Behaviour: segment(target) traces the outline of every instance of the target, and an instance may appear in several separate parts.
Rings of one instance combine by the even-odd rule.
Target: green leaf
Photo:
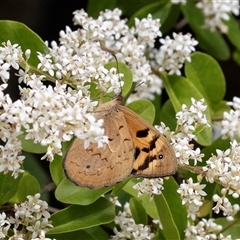
[[[66,178],[64,178],[57,187],[55,194],[56,199],[64,203],[73,204],[84,205],[88,205],[92,203],[102,196],[104,194],[113,188],[113,186],[100,188],[101,189],[90,189],[86,187],[83,187],[77,186],[72,182]]]
[[[93,17],[96,18],[99,16],[99,12],[103,11],[107,9],[112,10],[117,7],[117,0],[110,0],[112,1],[106,0],[97,1],[95,0],[88,0],[87,11],[88,14]]]
[[[164,10],[168,13],[163,19],[160,17],[161,28],[160,29],[163,34],[167,34],[173,27],[174,29],[177,21],[178,21],[180,12],[180,9],[178,4],[171,4],[170,7],[171,5],[170,9],[166,9]]]
[[[52,234],[48,236],[48,234],[47,233],[47,237],[51,237],[51,239],[63,240],[67,240],[80,239],[88,240],[109,239],[109,235],[99,226],[97,226],[95,227],[87,228],[87,229],[70,232],[57,234]]]
[[[162,77],[166,90],[175,110],[175,112],[181,111],[181,107],[183,103],[189,106],[193,103],[191,103],[191,98],[193,97],[197,100],[204,98],[203,96],[190,80],[186,79],[186,78],[174,75],[169,75],[163,74]],[[210,145],[212,141],[212,131],[211,127],[205,127],[203,131],[200,132],[197,136],[197,142],[202,145],[205,146]],[[211,123],[211,116],[209,106],[208,107],[205,112],[208,122]]]
[[[64,172],[63,165],[62,166],[63,157],[55,154],[54,159],[50,164],[50,170],[51,176],[53,180],[56,185],[60,184],[60,183],[66,176]],[[63,156],[65,156],[65,155],[73,141],[75,140],[73,138],[71,141],[62,143],[62,148]]]
[[[180,195],[177,193],[178,185],[172,177],[168,179],[170,180],[165,180],[164,183],[164,190],[163,190],[161,195],[154,195],[154,202],[156,206],[160,221],[163,227],[163,231],[162,232],[166,240],[167,239],[184,239],[184,230],[186,229],[187,225],[187,212],[186,207],[182,205],[182,201]]]
[[[237,219],[232,222],[233,221],[229,222],[226,218],[216,218],[215,223],[222,226],[224,230],[225,231],[221,231],[222,233],[225,237],[229,235],[231,235],[231,239],[239,239],[239,234],[240,224],[239,219]]]
[[[148,221],[146,210],[144,208],[141,202],[136,198],[132,197],[129,202],[130,206],[130,209],[134,220],[136,224],[142,224],[147,225]]]
[[[128,182],[129,181],[131,180],[131,177],[127,177],[127,178],[116,184],[115,184],[113,189],[111,193],[112,196],[117,196],[122,189]]]
[[[216,120],[214,119],[218,120],[223,118],[223,113],[225,112],[229,112],[231,108],[230,108],[229,104],[228,106],[226,101],[220,101],[217,105],[213,106],[213,120]]]
[[[51,216],[51,220],[54,228],[48,231],[48,235],[54,234],[58,234],[63,233],[75,231],[82,229],[88,228],[102,224],[106,224],[114,220],[115,214],[115,206],[110,202],[104,198],[99,198],[97,201],[88,206],[84,206],[72,205],[66,208],[55,213]]]
[[[135,18],[142,19],[147,17],[149,13],[150,14],[151,14],[153,18],[154,19],[158,18],[161,19],[161,22],[165,20],[167,17],[169,13],[171,5],[171,3],[166,0],[161,0],[163,1],[157,1],[146,5],[133,14],[129,20],[128,23],[129,26],[135,26]]]
[[[160,121],[162,122],[173,131],[175,130],[177,121],[175,116],[176,114],[172,104],[170,100],[167,100],[162,107],[160,113]]]
[[[184,15],[188,23],[195,33],[196,37],[196,38],[199,42],[199,45],[208,53],[216,58],[220,60],[227,60],[230,56],[230,51],[228,46],[222,35],[218,32],[213,32],[207,29],[203,28],[204,22],[204,18],[202,14],[200,9],[196,8],[195,3],[194,1],[188,1],[187,5],[182,5],[181,8]]]
[[[235,18],[231,15],[230,14],[230,19],[228,21],[224,21],[224,23],[228,26],[228,30],[227,34],[226,34],[228,38],[235,47],[239,50],[240,50],[240,40],[239,42],[240,36],[240,31],[238,22],[236,18]]]
[[[46,237],[53,239],[61,240],[65,240],[82,239],[91,240],[95,240],[97,239],[93,236],[92,236],[84,230],[80,230],[76,231],[70,232],[55,234],[49,234],[47,233]],[[104,238],[102,239],[106,239],[108,238]]]
[[[32,153],[24,152],[25,158],[23,162],[23,164],[24,170],[36,178],[41,187],[43,187],[49,183],[49,175],[48,171],[44,168],[40,159],[40,156]]]
[[[13,178],[15,177],[11,176],[11,173],[3,174],[1,171],[0,176],[0,206],[9,201],[16,193],[18,189],[19,183],[22,177],[22,175],[15,179]]]
[[[25,171],[19,183],[17,192],[11,200],[12,202],[19,203],[23,202],[28,198],[25,198],[29,195],[35,195],[35,194],[40,192],[40,186],[36,178],[30,174],[26,172]]]
[[[223,98],[226,92],[226,85],[225,78],[221,69],[217,61],[210,56],[206,54],[198,52],[194,52],[191,57],[191,62],[186,61],[185,66],[185,70],[186,76],[194,85],[200,92],[204,97],[209,105],[213,106],[218,104]],[[212,93],[214,88],[214,90],[217,94]]]
[[[41,146],[40,143],[34,143],[34,141],[30,139],[27,140],[25,139],[26,133],[19,135],[18,138],[21,142],[22,144],[23,151],[32,153],[41,154],[46,152],[47,151],[47,147],[45,146]]]
[[[153,124],[155,117],[155,108],[151,101],[150,101],[146,99],[140,99],[142,100],[137,100],[127,105],[127,107],[134,111],[136,113],[142,118],[150,124]]]
[[[12,44],[19,44],[24,53],[27,49],[31,49],[31,56],[28,62],[31,65],[36,67],[39,62],[39,61],[37,57],[37,52],[46,53],[50,52],[49,51],[47,47],[40,37],[25,25],[19,22],[12,21],[6,20],[0,20],[0,43],[5,42],[7,42],[7,40],[10,40]]]
[[[240,66],[240,51],[236,50],[235,50],[233,54],[233,58],[236,63]]]
[[[212,209],[213,205],[212,201],[208,200],[204,200],[203,204],[199,209],[198,213],[198,217],[201,218],[206,216],[212,212]]]

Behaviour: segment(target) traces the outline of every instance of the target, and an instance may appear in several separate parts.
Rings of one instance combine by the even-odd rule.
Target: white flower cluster
[[[182,184],[181,182],[179,189],[177,191],[180,195],[182,199],[182,205],[187,204],[188,218],[192,218],[190,219],[195,220],[199,210],[203,203],[204,197],[204,196],[208,195],[202,190],[204,189],[206,185],[204,184],[197,183],[193,183],[193,179],[191,178],[190,178],[186,181],[186,183],[184,179]]]
[[[152,179],[144,178],[143,181],[140,182],[133,186],[134,189],[138,190],[138,197],[139,197],[145,193],[151,194],[150,195],[150,200],[154,199],[153,198],[153,195],[159,195],[161,194],[163,189],[164,189],[163,185],[164,181],[163,178],[154,178]]]
[[[187,0],[171,0],[171,3],[174,4],[180,4],[185,5],[187,2]]]
[[[240,136],[240,98],[236,97],[234,97],[232,102],[228,102],[228,106],[229,104],[233,109],[230,110],[230,112],[224,112],[223,116],[222,125],[222,129],[221,134],[222,134],[224,138],[231,137],[229,138],[233,139]]]
[[[170,75],[174,74],[181,75],[181,71],[180,70],[186,60],[190,62],[191,60],[190,54],[194,51],[195,51],[195,46],[199,43],[193,38],[191,38],[191,34],[187,34],[183,35],[182,33],[176,34],[178,33],[173,33],[173,39],[172,39],[168,36],[166,36],[165,40],[163,37],[159,40],[162,45],[159,50],[154,49],[151,54],[153,68],[157,68],[160,72],[164,71],[168,71]]]
[[[177,122],[177,129],[176,134],[172,135],[173,148],[174,148],[176,156],[179,160],[179,163],[184,164],[189,164],[189,160],[192,159],[194,160],[194,165],[196,165],[198,161],[202,161],[203,155],[198,147],[196,150],[193,149],[194,145],[189,143],[191,141],[196,138],[196,130],[199,125],[207,127],[209,126],[206,116],[204,112],[207,106],[203,104],[204,100],[203,99],[198,101],[193,98],[191,98],[192,105],[189,107],[184,104],[182,106],[182,110],[176,114]]]
[[[218,155],[213,155],[210,159],[206,161],[206,166],[203,167],[204,175],[207,178],[205,179],[211,183],[212,183],[217,180],[218,182],[226,188],[233,197],[238,198],[240,194],[240,146],[235,139],[231,144],[231,148],[227,149],[226,151],[216,150],[217,154]]]
[[[34,240],[50,240],[49,238],[45,238],[45,233],[49,228],[53,227],[49,221],[50,214],[47,210],[48,206],[47,202],[40,200],[40,194],[36,194],[33,196],[27,196],[28,200],[20,205],[15,204],[14,206],[15,216],[7,218],[4,212],[0,214],[0,239],[7,237],[10,232],[9,230],[12,223],[13,225],[13,236],[10,237],[9,240],[17,239],[22,240],[26,239],[25,236]]]
[[[97,72],[97,69],[113,59],[112,53],[114,53],[119,61],[124,62],[132,70],[134,82],[141,83],[140,87],[136,89],[138,97],[147,97],[153,99],[156,92],[161,94],[162,80],[152,73],[150,64],[145,55],[147,47],[153,47],[154,43],[156,37],[161,36],[159,19],[153,20],[151,15],[141,20],[135,18],[135,27],[129,28],[126,23],[126,20],[121,20],[122,11],[117,8],[112,11],[108,10],[101,12],[98,18],[94,19],[88,16],[84,10],[79,10],[74,12],[74,24],[82,27],[76,31],[72,31],[68,26],[65,32],[61,30],[60,37],[60,47],[54,42],[51,43],[52,48],[50,54],[46,56],[41,55],[41,62],[40,67],[51,75],[55,72],[56,78],[65,80],[69,83],[82,86],[91,79],[95,79],[99,86],[101,77]]]
[[[226,236],[219,232],[222,230],[222,226],[215,223],[215,219],[208,219],[208,220],[203,218],[203,219],[196,224],[198,225],[192,225],[188,224],[188,226],[186,230],[185,231],[185,240],[228,240],[232,240],[231,236],[230,235]]]
[[[228,32],[228,28],[226,24],[224,24],[223,20],[228,21],[230,18],[229,14],[230,15],[231,13],[237,16],[239,15],[239,1],[237,0],[231,0],[217,1],[211,0],[213,1],[205,0],[200,0],[196,5],[196,7],[201,9],[205,18],[205,25],[203,25],[212,31],[216,31],[218,28],[222,33],[226,33]]]
[[[110,238],[116,240],[129,239],[144,240],[153,239],[154,235],[155,234],[151,232],[151,228],[149,226],[145,226],[142,224],[136,224],[133,218],[129,207],[129,203],[124,204],[124,210],[122,213],[121,210],[115,218],[115,223],[119,225],[120,229],[119,231],[115,226],[114,231],[115,235]]]
[[[238,204],[234,204],[233,206],[227,197],[226,198],[227,189],[223,188],[221,191],[222,196],[220,197],[219,195],[215,194],[214,193],[213,200],[213,201],[217,203],[216,204],[213,208],[214,211],[217,215],[221,210],[223,214],[223,215],[228,217],[225,218],[229,221],[233,221],[234,220],[233,216],[240,210],[240,205]]]

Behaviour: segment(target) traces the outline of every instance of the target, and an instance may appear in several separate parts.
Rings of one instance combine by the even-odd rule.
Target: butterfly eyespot
[[[159,156],[158,154],[158,159],[160,159],[160,160],[164,158],[164,157],[161,153]]]
[[[90,165],[87,165],[86,168],[89,169],[90,167]]]

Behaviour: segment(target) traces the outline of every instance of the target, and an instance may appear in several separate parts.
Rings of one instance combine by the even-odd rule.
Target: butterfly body
[[[104,186],[108,186],[121,181],[129,175],[137,177],[160,177],[175,174],[177,167],[177,161],[173,150],[168,140],[153,127],[131,110],[126,107],[122,104],[121,98],[117,97],[111,101],[100,105],[96,110],[94,115],[96,119],[104,119],[103,127],[105,130],[105,135],[108,136],[108,143],[102,148],[98,148],[96,144],[92,143],[86,150],[84,147],[84,141],[79,139],[75,139],[64,159],[63,164],[67,177],[78,185],[85,186],[92,188],[99,188]]]

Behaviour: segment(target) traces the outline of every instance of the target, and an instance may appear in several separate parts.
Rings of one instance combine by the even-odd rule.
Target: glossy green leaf
[[[129,181],[131,180],[131,177],[127,177],[127,178],[116,184],[115,184],[113,189],[111,193],[112,196],[117,196],[122,189],[128,182]]]
[[[206,54],[198,52],[195,52],[191,57],[191,62],[186,61],[185,66],[185,72],[186,76],[194,85],[198,89],[201,94],[211,107],[218,104],[222,100],[225,95],[226,89],[226,85],[225,78],[221,69],[217,61],[210,56]],[[217,92],[217,94],[213,94],[213,88],[215,93]]]
[[[212,108],[213,114],[213,120],[216,120],[214,119],[218,120],[223,118],[223,113],[225,112],[229,112],[230,110],[231,109],[229,105],[228,106],[226,101],[220,101],[217,105],[213,106],[213,110]]]
[[[39,62],[38,58],[37,57],[37,52],[46,53],[49,51],[47,47],[41,38],[35,33],[25,25],[22,23],[13,21],[5,20],[1,20],[0,23],[0,43],[5,42],[7,42],[7,40],[10,40],[12,44],[19,44],[24,53],[27,49],[31,49],[31,56],[28,62],[31,65],[36,67]]]
[[[173,131],[175,130],[177,121],[175,115],[176,117],[176,114],[172,104],[170,100],[167,100],[164,104],[162,108],[161,107],[160,116],[160,121],[162,122]]]
[[[198,217],[201,218],[206,216],[212,212],[213,204],[213,202],[209,200],[204,200],[203,204],[199,209],[198,213]]]
[[[0,176],[0,206],[9,201],[16,193],[18,189],[19,183],[22,177],[22,175],[15,179],[14,178],[10,173],[4,174],[1,171]]]
[[[64,233],[64,232],[57,234],[47,234],[46,236],[51,239],[64,240],[82,239],[91,240],[96,240],[96,238],[90,234],[88,233],[84,230],[77,230],[79,231],[68,232]],[[106,239],[108,238],[104,238],[102,239]]]
[[[239,234],[240,224],[239,219],[237,219],[232,222],[233,221],[229,222],[226,218],[216,218],[215,223],[221,225],[223,227],[224,231],[221,231],[223,235],[227,237],[229,235],[231,235],[231,239],[239,239]]]
[[[175,29],[176,22],[178,21],[180,13],[180,9],[178,4],[173,4],[169,2],[170,6],[170,9],[167,9],[168,14],[167,14],[165,18],[160,18],[161,27],[160,28],[161,31],[164,35],[171,31],[174,27]]]
[[[235,47],[239,50],[240,50],[240,40],[239,42],[240,36],[240,31],[238,22],[236,18],[235,18],[231,15],[230,14],[230,18],[227,22],[226,20],[225,23],[228,27],[227,38],[228,36],[228,38]]]
[[[90,189],[86,187],[83,187],[77,186],[72,182],[66,178],[64,178],[57,187],[55,194],[56,199],[61,202],[70,204],[87,205],[91,204],[99,198],[104,194],[113,188],[113,186],[100,188],[101,189]]]
[[[106,9],[112,10],[117,7],[118,1],[116,0],[110,0],[112,1],[106,0],[97,1],[95,0],[88,0],[87,11],[88,14],[93,17],[96,18],[99,16],[99,12],[104,11]]]
[[[132,197],[129,202],[130,206],[130,209],[134,220],[136,224],[142,224],[147,225],[148,221],[148,219],[146,211],[143,206],[141,202],[136,198]]]
[[[70,232],[82,229],[88,228],[102,224],[106,224],[114,220],[115,214],[115,206],[110,202],[104,198],[99,198],[97,201],[88,206],[71,205],[71,206],[59,211],[55,213],[51,216],[51,220],[54,228],[49,230],[48,235],[55,234]]]
[[[153,18],[154,19],[158,18],[161,19],[161,23],[166,19],[168,15],[170,10],[171,4],[170,2],[166,0],[161,0],[163,1],[156,1],[152,3],[146,5],[133,14],[129,20],[128,23],[129,26],[135,26],[135,18],[142,19],[142,18],[146,18],[149,15],[147,14],[151,14]]]
[[[194,1],[188,1],[187,5],[182,5],[181,8],[184,15],[188,23],[195,33],[196,37],[196,38],[199,42],[199,45],[208,53],[216,58],[220,60],[227,60],[230,56],[230,51],[228,46],[222,35],[218,32],[217,31],[213,32],[205,28],[203,28],[204,22],[204,18],[202,14],[200,9],[196,8],[195,3]]]
[[[192,97],[198,100],[204,98],[202,94],[200,92],[191,81],[183,77],[178,76],[174,75],[169,75],[163,74],[162,78],[167,92],[170,99],[176,112],[181,111],[181,107],[183,103],[189,106],[193,103],[191,103],[191,99]],[[205,127],[197,136],[197,142],[202,145],[205,146],[210,145],[212,141],[212,131],[211,127]],[[209,106],[208,107],[205,112],[208,122],[211,123],[211,116]],[[207,104],[206,101],[205,104]]]
[[[40,159],[42,155],[33,154],[33,153],[24,152],[25,160],[24,158],[23,164],[24,170],[36,178],[40,186],[41,187],[42,187],[46,186],[49,182],[50,181],[48,172],[44,167],[41,160]]]
[[[36,178],[30,174],[26,172],[25,171],[21,179],[20,180],[18,187],[18,189],[15,195],[11,200],[12,202],[19,203],[23,202],[28,199],[26,197],[29,195],[35,195],[35,194],[40,192],[40,186]]]
[[[56,185],[60,184],[61,181],[65,178],[66,178],[66,175],[65,175],[62,163],[65,155],[69,148],[71,144],[74,139],[72,139],[72,140],[68,142],[62,143],[62,148],[63,156],[58,156],[60,155],[55,154],[54,159],[50,164],[50,170],[51,176],[53,180]]]
[[[127,107],[134,111],[136,113],[142,118],[150,124],[153,124],[155,117],[155,108],[151,101],[150,101],[146,99],[140,99],[142,100],[137,100],[127,105]]]
[[[235,50],[233,54],[233,58],[236,63],[240,66],[240,51],[236,50]]]
[[[182,205],[182,201],[180,196],[177,192],[178,187],[179,187],[175,180],[171,177],[169,180],[165,180],[164,183],[164,190],[163,190],[161,195],[154,195],[154,202],[155,202],[160,221],[163,227],[163,231],[162,232],[166,240],[167,239],[184,239],[184,230],[186,229],[187,225],[187,213],[186,206]]]

